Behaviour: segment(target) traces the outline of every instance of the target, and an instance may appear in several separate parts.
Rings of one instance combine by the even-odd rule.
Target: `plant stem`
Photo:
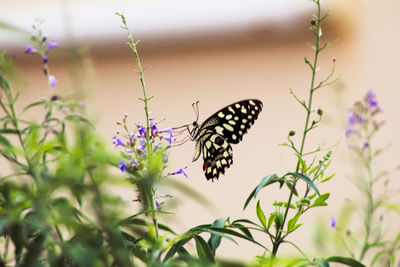
[[[312,72],[311,83],[309,91],[309,96],[306,111],[307,112],[306,117],[305,125],[303,131],[302,139],[300,148],[299,153],[299,157],[302,157],[304,149],[306,137],[309,129],[309,122],[312,109],[313,91],[314,93],[315,80],[318,58],[320,50],[320,36],[321,11],[320,4],[319,0],[315,0],[317,7],[317,13],[316,30],[315,34],[316,38],[315,43],[315,51],[314,60],[312,68]],[[280,245],[285,237],[284,235],[282,238],[283,229],[285,225],[287,218],[290,206],[294,193],[295,186],[299,178],[295,178],[292,189],[290,192],[282,223],[280,227],[276,232],[275,241],[273,245],[272,255],[276,256],[278,250]],[[296,167],[296,172],[298,172],[300,167],[300,160],[298,159]]]
[[[369,238],[371,233],[371,226],[374,209],[373,204],[374,206],[373,195],[373,180],[371,164],[372,164],[372,152],[370,148],[366,148],[367,154],[365,160],[365,166],[367,170],[366,192],[367,202],[365,222],[365,236],[361,251],[359,258],[359,261],[362,261],[364,258],[366,253],[370,246],[369,242]],[[370,145],[371,134],[369,136],[367,123],[365,123],[364,130],[367,137],[367,141]]]
[[[144,77],[144,72],[142,66],[137,48],[139,41],[135,41],[134,37],[127,24],[125,17],[121,13],[116,13],[116,15],[120,16],[122,20],[124,27],[123,27],[128,33],[130,41],[127,44],[131,49],[135,55],[136,60],[138,68],[138,75],[139,73],[143,94],[143,99],[140,99],[144,102],[145,108],[144,106],[145,111],[146,121],[146,138],[147,160],[149,164],[151,160],[151,154],[152,148],[150,140],[150,123],[148,107],[148,101],[152,98],[148,98],[146,90],[145,82]],[[150,202],[151,212],[152,221],[155,228],[157,238],[159,236],[158,232],[158,228],[157,217],[155,210],[155,201],[154,192],[151,192],[151,198]],[[149,190],[153,190],[153,185],[151,185]]]

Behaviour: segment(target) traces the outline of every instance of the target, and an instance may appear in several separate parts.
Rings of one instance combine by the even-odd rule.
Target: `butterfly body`
[[[226,169],[233,163],[233,157],[231,144],[237,144],[242,140],[243,136],[254,123],[262,109],[263,105],[261,101],[254,99],[240,101],[227,106],[213,114],[200,125],[195,121],[192,129],[190,133],[192,140],[196,141],[195,152],[193,159],[195,162],[203,153],[203,170],[207,179],[218,179],[220,173],[224,174]]]

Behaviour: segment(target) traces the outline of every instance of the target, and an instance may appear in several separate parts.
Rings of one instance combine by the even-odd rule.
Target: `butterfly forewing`
[[[253,99],[251,100],[244,100],[230,105],[220,110],[211,116],[206,120],[203,123],[200,127],[200,129],[214,129],[214,131],[222,136],[230,143],[237,144],[242,140],[243,136],[254,123],[262,109],[262,102],[258,100]]]
[[[226,168],[229,168],[233,161],[232,149],[230,143],[236,144],[242,140],[243,136],[254,123],[262,109],[262,102],[255,99],[250,99],[237,102],[230,105],[220,110],[208,118],[199,126],[195,126],[191,133],[192,137],[196,142],[196,149],[193,161],[196,161],[202,151],[204,163],[203,168],[207,180],[216,178],[218,179],[220,173],[224,174]]]

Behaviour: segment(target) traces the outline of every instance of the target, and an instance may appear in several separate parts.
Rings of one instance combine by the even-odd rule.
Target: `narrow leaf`
[[[264,187],[268,186],[268,185],[278,181],[280,179],[276,179],[279,177],[275,174],[271,174],[273,175],[268,175],[264,177],[256,187],[250,194],[246,200],[244,205],[243,210],[245,210],[249,203],[250,203],[251,199],[256,197],[260,190]]]
[[[345,265],[353,267],[366,267],[362,263],[352,258],[336,256],[335,256],[325,259],[329,262],[333,262],[345,264]]]
[[[79,114],[70,114],[65,117],[65,120],[78,121],[84,122],[85,123],[92,127],[94,130],[95,128],[91,122],[86,118],[83,116]]]
[[[259,220],[264,227],[266,227],[266,218],[264,213],[260,205],[260,199],[257,203],[256,210],[257,216]]]
[[[293,218],[291,218],[288,222],[287,227],[287,231],[288,233],[292,232],[300,226],[299,224],[295,229],[296,224],[298,220],[298,219],[302,213],[300,209]]]
[[[292,172],[290,172],[285,175],[285,176],[290,175],[297,177],[309,184],[318,195],[320,195],[320,194],[317,188],[311,179],[304,175],[304,174]]]
[[[213,253],[207,243],[201,236],[198,235],[194,236],[194,237],[196,244],[196,250],[199,257],[200,258],[208,261],[209,262],[213,263],[215,262]]]
[[[45,99],[35,102],[32,103],[27,106],[23,109],[23,113],[24,112],[33,107],[36,106],[44,104],[48,103],[47,102],[47,100],[43,100]]]

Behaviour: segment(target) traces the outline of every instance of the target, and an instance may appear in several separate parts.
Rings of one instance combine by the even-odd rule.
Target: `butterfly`
[[[205,120],[202,124],[198,124],[198,108],[197,111],[197,119],[193,123],[193,127],[190,131],[188,127],[188,129],[191,139],[196,142],[195,147],[195,151],[192,162],[196,161],[202,153],[204,162],[203,165],[203,170],[207,180],[214,179],[218,179],[220,174],[224,174],[226,169],[233,163],[233,156],[231,144],[237,144],[242,140],[243,136],[250,128],[254,123],[262,109],[263,105],[261,101],[256,99],[249,99],[237,102],[227,106],[218,111]]]

